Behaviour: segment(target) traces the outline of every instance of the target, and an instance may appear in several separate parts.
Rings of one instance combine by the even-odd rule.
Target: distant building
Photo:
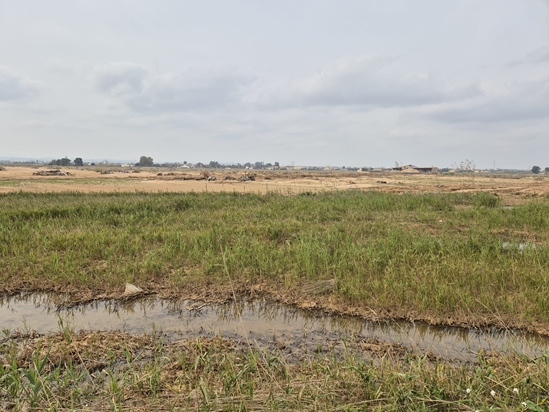
[[[418,173],[438,173],[438,168],[433,166],[424,167],[420,167],[409,164],[410,165],[403,165],[392,168],[393,171]]]
[[[438,168],[433,166],[428,166],[430,167],[417,167],[414,169],[421,173],[438,173]]]

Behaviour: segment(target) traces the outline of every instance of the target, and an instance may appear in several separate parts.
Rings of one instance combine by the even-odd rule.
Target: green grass
[[[335,278],[334,297],[340,301],[363,308],[386,309],[398,314],[409,312],[421,317],[466,317],[470,320],[501,319],[513,325],[540,324],[549,328],[549,254],[547,244],[549,233],[549,200],[532,200],[511,209],[500,208],[499,199],[488,194],[393,194],[374,192],[345,191],[320,193],[307,192],[292,196],[270,193],[266,195],[229,193],[110,193],[94,194],[72,193],[15,193],[0,195],[0,280],[6,290],[12,285],[87,288],[101,292],[131,282],[143,286],[187,287],[191,285],[228,285],[227,271],[237,285],[261,283],[283,291],[298,290],[304,283]],[[522,251],[502,248],[503,242],[536,244],[536,248]]]

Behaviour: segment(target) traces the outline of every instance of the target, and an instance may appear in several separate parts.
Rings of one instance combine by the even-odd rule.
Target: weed
[[[111,291],[129,281],[146,287],[197,288],[226,285],[225,266],[231,274],[236,289],[245,284],[260,283],[287,290],[301,290],[301,285],[336,280],[335,287],[326,289],[342,302],[374,309],[397,308],[403,313],[410,311],[428,316],[475,316],[480,320],[495,313],[507,322],[518,325],[535,323],[549,325],[549,314],[546,297],[549,292],[549,250],[546,246],[549,235],[549,204],[546,199],[530,201],[508,210],[499,207],[499,199],[487,193],[397,194],[373,192],[342,191],[305,193],[292,197],[273,192],[264,195],[223,193],[59,193],[12,193],[0,195],[0,279],[4,287],[57,288],[83,288],[98,293]],[[507,253],[503,246],[506,242],[535,244],[527,253]]]

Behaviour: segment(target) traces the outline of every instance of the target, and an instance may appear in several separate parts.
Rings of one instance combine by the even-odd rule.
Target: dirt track
[[[6,170],[0,171],[0,193],[20,191],[39,192],[79,191],[90,192],[143,191],[153,192],[166,191],[175,192],[206,191],[217,192],[221,191],[256,192],[279,191],[283,193],[296,193],[308,191],[354,189],[355,190],[374,190],[397,193],[408,192],[469,192],[486,191],[504,198],[507,204],[519,203],[524,198],[546,196],[549,192],[549,176],[524,174],[516,175],[490,175],[482,173],[468,174],[417,174],[390,172],[384,173],[292,171],[272,171],[194,170],[180,171],[152,170],[133,173],[129,170],[115,169],[92,169],[63,168],[62,170],[71,174],[64,176],[37,176],[32,173],[51,169],[47,167],[6,167]],[[203,177],[205,173],[215,177],[215,181],[208,181]],[[253,176],[255,180],[240,181],[244,175]]]

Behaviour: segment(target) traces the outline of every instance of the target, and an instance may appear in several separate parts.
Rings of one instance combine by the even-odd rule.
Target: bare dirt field
[[[196,192],[207,191],[214,192],[227,191],[264,193],[270,191],[276,191],[284,193],[297,193],[306,191],[347,190],[372,190],[396,193],[413,192],[417,193],[476,192],[485,191],[502,198],[506,204],[520,203],[521,199],[546,196],[549,192],[549,176],[524,174],[488,174],[484,173],[456,174],[429,174],[388,172],[382,173],[377,172],[313,171],[281,171],[189,170],[185,171],[160,169],[143,169],[139,170],[90,168],[62,168],[56,173],[45,175],[47,171],[58,170],[47,167],[8,167],[0,173],[0,193],[23,191],[30,192],[53,192],[70,191],[93,192],[126,192],[130,191],[161,192]]]

